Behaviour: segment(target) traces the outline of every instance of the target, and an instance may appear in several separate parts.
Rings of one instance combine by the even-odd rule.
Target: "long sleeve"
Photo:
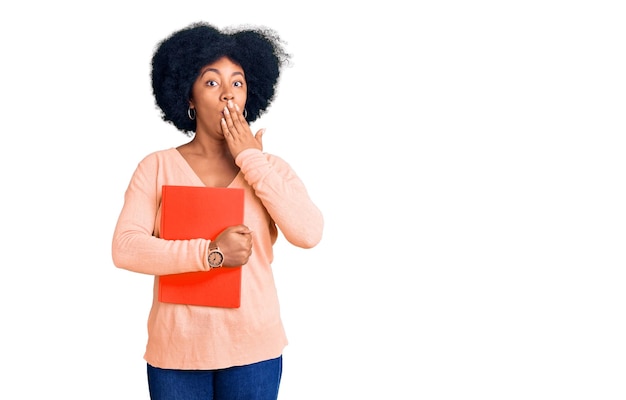
[[[161,275],[186,272],[209,270],[207,255],[209,241],[204,239],[183,240],[177,241],[158,239],[158,222],[160,218],[161,180],[159,172],[163,167],[159,157],[150,156],[141,161],[132,177],[124,197],[124,204],[114,232],[112,250],[113,261],[116,266],[136,272],[153,275]]]
[[[261,201],[268,212],[285,237],[291,244],[303,248],[311,248],[318,244],[322,237],[324,223],[322,213],[312,201],[303,183],[288,164],[282,159],[274,155],[267,155],[256,149],[249,149],[242,152],[237,156],[236,161],[249,185],[253,187],[256,195]]]

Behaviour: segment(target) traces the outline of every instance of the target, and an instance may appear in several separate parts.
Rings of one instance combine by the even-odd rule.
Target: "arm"
[[[161,186],[157,180],[158,162],[155,157],[148,157],[139,164],[132,177],[125,194],[123,206],[115,228],[112,244],[112,256],[115,266],[144,274],[161,275],[185,272],[210,270],[207,258],[209,241],[204,239],[182,240],[164,240],[155,236],[155,228],[158,224],[158,213],[161,194]]]
[[[323,217],[320,211],[310,198],[303,183],[288,164],[279,157],[262,153],[259,149],[248,149],[239,153],[236,158],[236,163],[241,169],[247,182],[251,185],[274,221],[289,242],[296,246],[303,248],[311,248],[318,244],[321,239],[324,224]]]

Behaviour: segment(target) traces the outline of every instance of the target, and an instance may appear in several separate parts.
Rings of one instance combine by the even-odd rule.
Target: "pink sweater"
[[[152,307],[148,319],[148,341],[144,359],[155,367],[175,369],[215,369],[248,364],[281,356],[287,341],[280,315],[279,304],[271,266],[273,259],[272,247],[277,238],[278,228],[291,244],[304,248],[312,248],[321,240],[323,225],[322,214],[309,197],[304,185],[287,163],[280,158],[254,149],[244,150],[235,160],[241,171],[228,187],[245,189],[244,223],[253,231],[253,251],[248,263],[242,268],[242,289],[241,306],[237,309],[206,307],[161,303],[157,299],[158,275],[208,270],[207,252],[209,241],[204,239],[170,241],[159,238],[161,185],[178,185],[203,186],[202,182],[175,147],[150,154],[140,162],[132,177],[126,192],[123,207],[113,235],[112,256],[115,266],[132,271],[155,276]]]

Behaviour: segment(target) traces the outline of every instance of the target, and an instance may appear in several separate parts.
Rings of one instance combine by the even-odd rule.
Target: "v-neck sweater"
[[[112,247],[112,259],[116,267],[154,276],[153,300],[148,317],[148,338],[144,359],[152,366],[170,369],[217,369],[263,361],[280,356],[288,343],[281,317],[278,297],[271,265],[273,260],[273,246],[280,231],[288,242],[302,248],[312,248],[321,240],[324,223],[322,213],[312,201],[303,183],[286,161],[279,157],[253,149],[244,150],[234,160],[241,170],[228,187],[244,189],[244,224],[252,230],[253,250],[248,262],[242,267],[241,304],[239,308],[223,308],[163,303],[158,300],[159,275],[209,270],[207,256],[210,241],[205,239],[167,240],[159,238],[161,191],[163,185],[205,186],[177,149],[170,148],[151,153],[141,160],[131,177],[113,236]]]

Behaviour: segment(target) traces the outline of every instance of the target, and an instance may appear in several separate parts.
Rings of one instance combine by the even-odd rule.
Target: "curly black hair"
[[[247,112],[246,118],[248,122],[253,122],[266,111],[275,95],[281,68],[290,60],[290,55],[285,52],[284,44],[275,31],[265,27],[245,27],[225,29],[221,30],[205,22],[195,22],[180,30],[175,32],[157,44],[151,61],[152,67],[151,79],[153,92],[156,104],[160,109],[162,119],[172,124],[178,129],[190,137],[196,130],[196,121],[189,118],[187,113],[192,86],[199,75],[201,68],[225,56],[240,65],[245,72],[248,90],[245,108]]]

